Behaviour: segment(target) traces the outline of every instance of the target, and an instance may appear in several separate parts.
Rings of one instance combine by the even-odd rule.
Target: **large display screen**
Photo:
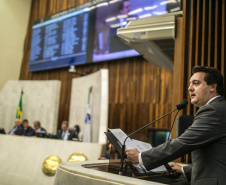
[[[179,10],[180,3],[176,1],[144,0],[112,0],[108,1],[104,0],[94,0],[78,6],[41,19],[36,21],[35,22],[32,28],[32,34],[30,56],[29,71],[38,71],[75,65],[105,61],[121,58],[130,57],[140,55],[135,50],[131,49],[122,42],[117,36],[116,32],[118,28],[125,27],[129,21],[150,16],[165,14],[165,13]]]
[[[73,65],[84,64],[86,61],[86,50],[87,46],[88,26],[88,22],[89,14],[88,7],[62,16],[57,18],[51,19],[33,26],[32,38],[30,54],[30,62],[29,71],[35,71],[44,69],[48,69],[68,66],[69,65]]]

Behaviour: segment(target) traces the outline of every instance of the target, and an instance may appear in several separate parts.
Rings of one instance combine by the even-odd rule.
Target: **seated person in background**
[[[30,136],[34,136],[34,133],[32,127],[29,126],[29,123],[27,119],[24,119],[22,123],[22,125],[19,129],[14,132],[15,135]]]
[[[72,140],[72,138],[78,138],[78,137],[73,130],[69,130],[68,127],[68,123],[67,121],[63,121],[61,125],[61,130],[58,130],[57,133],[57,137],[58,139],[67,140]]]
[[[114,146],[111,144],[109,140],[108,140],[106,145],[106,149],[99,159],[99,160],[112,159],[118,159],[120,158],[118,153]]]
[[[21,124],[20,119],[16,118],[18,119],[14,119],[16,120],[14,121],[15,125],[12,129],[8,134],[11,135],[13,135],[15,131],[17,131],[21,126]]]
[[[42,126],[41,128],[41,124],[40,121],[35,121],[33,122],[34,128],[35,133],[36,132],[40,132],[41,131],[46,132],[46,131]]]
[[[79,125],[75,125],[74,127],[75,135],[77,135],[78,141],[79,139],[80,126]]]
[[[34,128],[34,129],[32,133],[31,132],[31,136],[37,136],[37,134],[35,133],[41,132],[45,134],[47,133],[45,129],[42,127],[41,128],[41,124],[40,121],[35,121],[33,122]]]

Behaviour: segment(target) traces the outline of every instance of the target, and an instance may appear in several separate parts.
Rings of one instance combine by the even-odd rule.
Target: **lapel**
[[[209,103],[210,104],[215,103],[213,102],[218,102],[224,100],[224,97],[221,96],[214,99],[214,100]]]
[[[219,102],[225,100],[224,97],[221,96],[216,98],[206,105],[203,106],[198,109],[198,112],[197,110],[195,117],[199,111],[200,110],[205,107],[205,106],[210,105],[214,103]]]

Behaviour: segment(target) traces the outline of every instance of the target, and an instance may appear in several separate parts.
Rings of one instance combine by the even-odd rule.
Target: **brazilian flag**
[[[22,123],[22,101],[23,91],[21,91],[20,99],[17,110],[16,114],[16,118],[19,118]]]

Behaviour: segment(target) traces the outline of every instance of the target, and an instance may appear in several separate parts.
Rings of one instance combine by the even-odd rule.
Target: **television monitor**
[[[168,129],[148,129],[148,138],[154,147],[158,146],[159,145],[166,142],[168,139],[170,132]]]
[[[86,46],[87,42],[88,30],[89,8],[84,8],[79,10],[63,15],[59,17],[53,18],[33,25],[32,30],[32,34],[30,56],[30,60],[29,71],[35,71],[56,68],[68,66],[73,65],[84,64],[86,61]]]
[[[54,139],[58,139],[56,134],[52,133],[50,133],[46,135],[47,138]]]
[[[6,134],[5,129],[4,128],[0,128],[0,134]]]
[[[46,131],[36,131],[36,136],[42,138],[46,138],[47,136],[47,135]]]
[[[29,67],[29,71],[39,71],[70,66],[73,65],[80,65],[118,59],[140,55],[140,54],[123,43],[116,34],[116,30],[126,26],[128,22],[134,20],[149,16],[164,14],[168,12],[176,11],[181,9],[178,0],[169,1],[165,0],[114,0],[95,0],[88,2],[53,15],[48,16],[34,22],[32,29],[31,47],[30,52]]]

